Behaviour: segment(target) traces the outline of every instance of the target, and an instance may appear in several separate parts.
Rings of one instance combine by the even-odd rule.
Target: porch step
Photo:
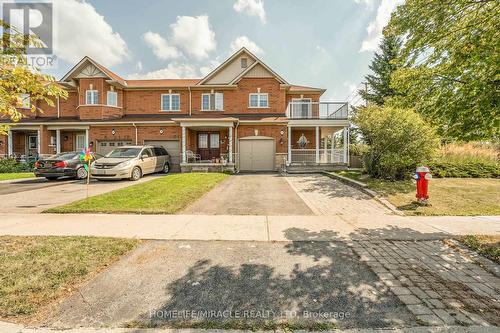
[[[319,173],[324,171],[347,170],[348,168],[347,164],[309,164],[293,163],[286,168],[287,173]]]

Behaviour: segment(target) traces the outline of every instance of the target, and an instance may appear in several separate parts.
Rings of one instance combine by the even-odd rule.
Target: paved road
[[[286,316],[293,321],[336,321],[340,327],[384,327],[416,324],[415,319],[404,306],[378,279],[368,266],[360,261],[349,247],[340,242],[286,242],[270,243],[247,242],[150,241],[127,257],[98,276],[76,294],[61,304],[48,323],[57,327],[80,326],[117,326],[132,321],[138,321],[147,325],[178,322],[184,319],[168,317],[174,311],[197,311],[187,314],[186,321],[194,321],[202,318],[219,322],[236,319],[227,313],[203,315],[204,311],[222,311],[230,310],[243,316],[248,321],[260,321],[256,314],[244,315],[245,311],[259,311],[267,319],[279,320]],[[316,314],[344,316],[344,319],[316,318]]]
[[[270,174],[246,174],[236,175],[228,178],[211,191],[185,209],[182,214],[225,215],[313,215],[313,212],[289,185],[286,181],[286,178],[276,173]]]

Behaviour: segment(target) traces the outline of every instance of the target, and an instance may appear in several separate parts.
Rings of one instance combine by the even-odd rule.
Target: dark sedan
[[[87,178],[88,171],[84,168],[84,162],[80,160],[80,152],[65,152],[37,160],[34,166],[34,173],[36,177],[44,177],[49,180],[54,180],[63,177],[68,177],[80,179],[83,179]],[[93,157],[93,161],[103,157],[102,155],[95,153],[91,153]]]

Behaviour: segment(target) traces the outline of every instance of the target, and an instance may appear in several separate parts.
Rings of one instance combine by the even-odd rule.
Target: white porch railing
[[[344,149],[339,149],[338,148],[325,150],[326,149],[320,149],[319,154],[319,159],[316,163],[316,149],[291,149],[291,163],[304,164],[326,164],[347,163],[344,159]]]
[[[292,119],[348,119],[348,102],[311,102],[295,101],[291,101],[288,105],[286,110],[286,114],[287,118]]]

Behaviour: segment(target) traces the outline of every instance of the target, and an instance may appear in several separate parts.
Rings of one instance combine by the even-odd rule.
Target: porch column
[[[228,162],[231,163],[233,162],[233,127],[231,126],[228,131],[228,146],[229,144],[228,151]]]
[[[13,156],[14,152],[13,151],[13,133],[10,129],[8,132],[8,144],[7,156]]]
[[[334,157],[335,146],[334,143],[334,134],[336,133],[332,133],[331,138],[331,163],[334,163],[335,162]]]
[[[89,129],[86,129],[85,132],[85,148],[89,148]]]
[[[320,154],[319,146],[320,148],[320,137],[319,126],[316,126],[316,139],[315,141],[316,145],[315,149],[316,149],[315,153],[315,157],[316,163],[318,163],[320,162],[319,158]]]
[[[186,129],[183,125],[181,128],[181,132],[182,150],[181,152],[182,156],[182,163],[186,163]]]
[[[40,156],[41,150],[41,130],[39,129],[37,129],[37,152],[38,156]]]
[[[61,133],[60,129],[57,129],[56,132],[56,152],[57,154],[61,153]]]
[[[343,161],[344,163],[348,163],[348,128],[346,127],[344,127],[343,134]]]
[[[325,163],[328,163],[328,149],[327,147],[328,143],[328,139],[327,135],[325,135],[324,142],[324,155],[323,159]]]
[[[288,163],[291,163],[292,159],[291,153],[292,137],[292,129],[290,126],[287,128],[288,132]]]

